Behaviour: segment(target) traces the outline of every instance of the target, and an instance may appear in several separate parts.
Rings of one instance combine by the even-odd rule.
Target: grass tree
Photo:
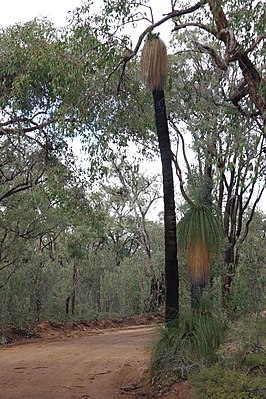
[[[174,319],[178,313],[178,270],[177,253],[176,224],[173,177],[172,164],[172,155],[167,118],[164,90],[164,85],[166,80],[168,68],[168,60],[166,47],[162,40],[157,35],[150,33],[143,48],[141,58],[141,68],[142,76],[144,81],[152,92],[154,102],[155,120],[161,159],[163,179],[164,207],[165,254],[165,275],[166,293],[165,316],[166,324]]]
[[[215,214],[212,207],[208,204],[205,203],[199,198],[189,203],[189,207],[178,224],[178,244],[180,251],[186,259],[188,266],[191,285],[192,305],[193,308],[197,308],[203,290],[208,280],[212,261],[220,254],[222,234],[220,219]]]

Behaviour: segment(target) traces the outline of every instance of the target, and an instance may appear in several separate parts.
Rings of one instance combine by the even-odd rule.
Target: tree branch
[[[119,92],[120,90],[121,84],[126,66],[129,61],[136,55],[143,41],[147,34],[151,32],[157,27],[161,25],[167,21],[173,19],[173,18],[192,13],[200,8],[205,4],[207,0],[202,0],[195,4],[195,5],[183,10],[174,10],[158,21],[154,23],[149,26],[143,31],[139,37],[136,45],[134,49],[126,56],[121,61],[118,66],[122,65],[122,71],[117,91]]]
[[[179,24],[176,22],[175,21],[175,26],[172,31],[172,32],[187,28],[188,27],[196,27],[206,31],[208,33],[216,37],[217,39],[218,33],[218,32],[211,29],[207,26],[203,24],[199,23],[192,23],[186,22],[188,23]]]
[[[265,189],[265,184],[262,189],[261,189],[259,194],[254,202],[248,219],[245,226],[245,231],[240,241],[240,243],[243,243],[247,236],[248,235],[250,223],[251,223],[256,209],[256,207],[261,198],[263,193]]]
[[[191,170],[190,165],[188,161],[188,159],[186,155],[186,151],[185,142],[184,138],[180,131],[173,121],[173,119],[169,117],[170,124],[172,127],[176,132],[180,138],[181,139],[182,147],[182,152],[186,165],[188,173],[191,174]]]
[[[206,45],[203,45],[197,42],[193,42],[193,43],[198,50],[202,53],[208,53],[212,58],[217,66],[221,69],[225,71],[227,70],[228,66],[228,62],[219,55],[217,53],[214,49]]]
[[[0,135],[5,135],[15,133],[28,133],[43,129],[43,128],[48,126],[56,121],[57,120],[53,117],[44,122],[39,124],[35,123],[33,124],[35,125],[27,128],[21,128],[17,127],[13,128],[1,128],[0,131]]]
[[[183,181],[181,169],[178,163],[177,158],[172,152],[172,159],[175,166],[177,176],[179,180],[180,190],[183,197],[189,205],[194,206],[194,203],[187,194],[184,188],[184,181]]]
[[[259,43],[264,39],[266,38],[266,33],[263,34],[257,38],[251,46],[244,51],[245,56],[246,55],[254,50]]]
[[[254,65],[248,57],[248,52],[245,52],[236,40],[232,31],[229,26],[227,19],[222,7],[222,0],[208,0],[209,5],[218,31],[218,39],[224,42],[226,46],[229,57],[228,60],[230,62],[237,60],[245,80],[248,86],[250,98],[260,112],[261,116],[265,115],[266,110],[264,101],[262,97],[258,88],[260,83],[262,82],[261,78],[257,70]]]

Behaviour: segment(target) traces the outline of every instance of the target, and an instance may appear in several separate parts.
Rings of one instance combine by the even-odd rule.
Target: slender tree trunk
[[[66,300],[65,303],[65,310],[66,316],[69,316],[69,309],[70,295],[69,295]]]
[[[168,126],[167,121],[166,108],[163,90],[153,90],[153,94],[156,125],[161,158],[163,179],[164,203],[165,254],[165,276],[166,292],[165,315],[166,324],[173,320],[178,314],[179,309],[178,292],[179,287],[178,274],[177,248],[176,229],[175,203],[174,198],[174,190],[172,164],[172,156]]]
[[[41,312],[42,308],[42,304],[39,296],[39,293],[36,294],[35,305],[35,321],[39,322],[40,320]]]
[[[151,280],[150,297],[150,302],[148,308],[148,312],[155,312],[159,311],[160,307],[165,303],[165,280],[164,275],[158,276],[154,275]]]
[[[69,316],[70,310],[70,301],[71,303],[71,313],[74,317],[75,312],[76,298],[76,293],[77,279],[77,275],[78,269],[76,265],[73,265],[72,280],[72,290],[71,294],[67,297],[65,304],[66,317],[67,316]]]
[[[74,317],[75,311],[76,299],[76,295],[77,277],[77,267],[75,264],[73,267],[72,283],[73,285],[71,297],[71,313]]]
[[[223,257],[222,270],[222,303],[223,307],[227,308],[229,303],[229,297],[232,284],[232,283],[234,279],[239,260],[239,255],[238,250],[235,245],[231,244],[231,245],[228,249],[224,251]]]
[[[230,291],[233,280],[234,275],[236,266],[237,266],[237,259],[235,259],[234,252],[234,246],[230,246],[224,253],[223,255],[222,266],[222,306],[226,308],[228,308]]]

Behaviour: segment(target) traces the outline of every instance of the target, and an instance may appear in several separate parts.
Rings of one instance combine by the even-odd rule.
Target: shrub
[[[264,399],[266,395],[265,381],[265,377],[262,375],[251,376],[239,371],[234,371],[222,368],[217,365],[211,368],[204,368],[190,377],[190,382],[192,385],[192,397],[196,399]]]
[[[222,346],[219,352],[219,364],[224,367],[237,370],[248,372],[252,371],[253,373],[258,371],[266,369],[266,359],[265,355],[266,349],[266,320],[261,318],[251,317],[249,319],[241,320],[233,323],[230,327],[229,333],[225,345]]]
[[[186,378],[189,373],[203,365],[209,365],[214,363],[217,359],[217,351],[223,338],[225,330],[225,325],[209,312],[204,306],[200,306],[198,310],[191,311],[187,314],[180,318],[179,323],[177,320],[162,330],[158,341],[155,345],[152,355],[151,366],[151,372],[152,376],[155,380],[160,381],[162,376],[168,382],[181,378]]]

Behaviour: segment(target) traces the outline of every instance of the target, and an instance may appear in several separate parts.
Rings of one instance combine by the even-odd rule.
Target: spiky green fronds
[[[159,90],[163,89],[167,75],[168,71],[168,63],[167,50],[165,45],[163,41],[156,35],[149,35],[149,36],[142,50],[140,66],[141,66],[141,75],[143,80],[147,85],[149,89],[154,90],[158,89]]]
[[[206,283],[208,278],[211,262],[219,253],[221,246],[221,226],[220,221],[208,206],[192,206],[185,214],[178,224],[178,243],[181,253],[186,257],[190,274],[191,282],[197,284]]]
[[[187,378],[187,374],[194,371],[200,365],[210,365],[217,361],[217,351],[224,338],[226,326],[217,316],[210,311],[209,298],[201,298],[198,311],[188,311],[180,317],[168,325],[167,328],[161,330],[158,340],[153,349],[151,361],[151,373],[153,378],[159,382],[166,381],[166,374],[169,382],[181,378]]]

